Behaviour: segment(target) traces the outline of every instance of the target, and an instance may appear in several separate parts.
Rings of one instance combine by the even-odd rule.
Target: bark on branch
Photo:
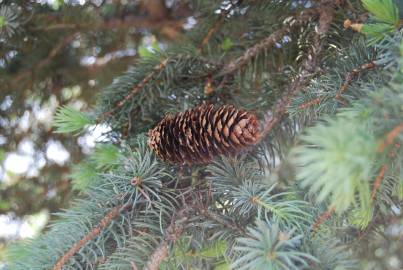
[[[168,254],[169,245],[179,239],[183,232],[185,227],[186,222],[189,218],[185,215],[187,210],[188,209],[182,209],[175,215],[174,213],[170,226],[166,230],[166,234],[163,241],[159,245],[155,250],[145,265],[144,270],[159,270],[161,263],[167,258]]]
[[[83,247],[90,241],[96,237],[111,223],[113,219],[117,217],[121,211],[127,208],[131,204],[124,204],[123,206],[121,205],[115,207],[110,210],[91,231],[73,245],[63,256],[59,258],[55,265],[54,264],[53,270],[61,270],[63,266],[67,263],[72,256],[73,256]]]

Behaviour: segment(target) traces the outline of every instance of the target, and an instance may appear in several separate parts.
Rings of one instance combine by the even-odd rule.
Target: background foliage
[[[93,127],[75,137],[54,133],[51,126],[52,116],[58,106],[68,106],[72,109],[69,116],[74,118],[78,125],[89,124],[85,118],[78,118],[73,109],[86,111],[95,101],[95,96],[119,74],[131,64],[164,46],[192,25],[190,3],[175,1],[97,1],[9,1],[5,0],[0,2],[0,153],[0,214],[11,222],[44,211],[54,212],[67,205],[71,197],[70,170],[71,164],[78,164],[86,154],[93,152],[94,140],[99,140],[106,127]]]

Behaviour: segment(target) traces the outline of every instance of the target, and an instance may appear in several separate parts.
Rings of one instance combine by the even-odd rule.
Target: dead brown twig
[[[320,104],[320,103],[322,100],[322,98],[316,98],[314,99],[309,101],[302,104],[297,107],[300,109],[305,109],[313,106],[316,105]]]

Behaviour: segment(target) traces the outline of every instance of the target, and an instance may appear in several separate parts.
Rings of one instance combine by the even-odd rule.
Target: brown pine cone
[[[258,142],[260,136],[259,125],[256,116],[249,112],[242,110],[237,110],[234,106],[226,105],[216,108],[212,105],[203,105],[190,109],[182,113],[178,113],[174,116],[166,116],[159,122],[155,128],[149,131],[148,146],[155,152],[157,156],[166,161],[182,164],[186,163],[189,164],[206,163],[212,160],[215,156],[220,154],[227,155],[237,153],[242,149]]]

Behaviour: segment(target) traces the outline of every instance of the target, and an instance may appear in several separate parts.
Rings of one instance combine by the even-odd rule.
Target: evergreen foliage
[[[4,159],[0,159],[0,214],[13,222],[21,223],[33,216],[50,211],[55,212],[67,206],[70,199],[78,193],[72,191],[68,176],[71,172],[71,163],[78,163],[86,157],[94,146],[88,138],[98,132],[103,126],[86,130],[77,137],[66,134],[52,132],[52,119],[58,107],[69,106],[82,111],[90,111],[98,93],[126,70],[129,64],[135,63],[137,59],[149,57],[160,48],[166,48],[170,41],[178,37],[196,22],[190,2],[180,0],[166,1],[162,0],[140,1],[88,0],[0,0],[0,144]],[[0,236],[0,253],[2,254],[3,242],[13,241],[15,237],[20,237],[20,231]],[[12,167],[16,156],[24,158],[29,165],[18,164]],[[54,148],[64,151],[65,155],[52,155]]]
[[[59,218],[41,238],[16,247],[10,255],[10,269],[272,269],[400,269],[403,265],[402,246],[403,126],[403,42],[396,1],[324,1],[195,1],[199,22],[187,36],[169,48],[143,58],[102,92],[96,105],[96,122],[110,125],[112,129],[108,136],[115,146],[100,146],[91,159],[97,175],[86,176],[87,167],[81,170],[82,193],[71,208],[59,214]],[[261,118],[263,138],[259,144],[235,156],[217,158],[208,165],[184,166],[162,163],[147,147],[144,132],[153,127],[166,113],[182,111],[202,103],[231,104],[254,111]],[[375,23],[393,24],[393,31],[377,32],[375,40],[370,34],[365,40],[362,34],[342,27],[346,19],[356,20],[369,11]],[[77,133],[90,123],[82,113],[62,107],[55,123],[58,131]]]
[[[54,132],[59,133],[71,133],[83,131],[85,127],[93,123],[86,115],[80,112],[69,106],[65,106],[60,108],[56,113],[54,118],[53,125],[55,129]]]

